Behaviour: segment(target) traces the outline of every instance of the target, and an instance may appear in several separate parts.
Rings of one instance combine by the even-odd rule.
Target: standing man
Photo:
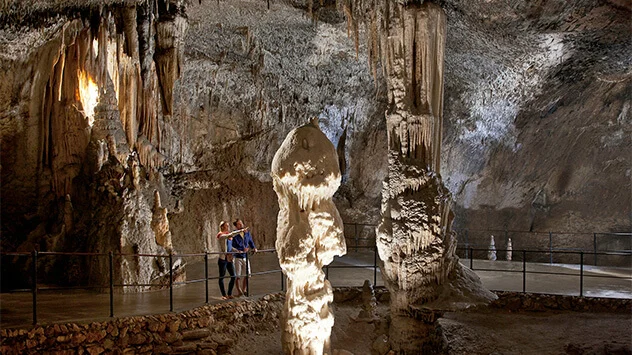
[[[239,234],[235,235],[233,239],[232,246],[233,250],[240,253],[235,254],[235,260],[234,260],[237,278],[236,281],[237,292],[238,292],[237,296],[247,293],[248,284],[247,284],[250,273],[250,264],[246,259],[246,253],[251,250],[257,253],[257,250],[248,228],[244,228],[242,220],[237,219],[232,223],[237,230],[242,230]]]

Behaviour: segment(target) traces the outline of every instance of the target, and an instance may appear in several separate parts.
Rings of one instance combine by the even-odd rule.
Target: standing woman
[[[230,233],[228,223],[223,220],[220,224],[220,231],[217,235],[217,238],[220,242],[220,254],[218,259],[219,275],[219,287],[222,295],[222,299],[233,299],[232,292],[235,282],[235,271],[233,261],[234,257],[232,253],[232,238],[235,233]],[[224,278],[227,270],[230,275],[230,279],[228,287],[228,293],[226,293],[224,283]]]

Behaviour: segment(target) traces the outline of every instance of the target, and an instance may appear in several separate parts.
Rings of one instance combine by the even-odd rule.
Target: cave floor
[[[472,310],[445,313],[439,321],[448,344],[448,353],[452,355],[493,354],[516,355],[591,354],[628,354],[632,347],[632,314],[561,311],[531,312],[525,311],[510,312],[506,310],[490,307],[476,307]],[[333,350],[344,350],[356,355],[372,353],[373,341],[378,338],[376,331],[378,323],[364,321],[358,318],[362,304],[353,302],[346,302],[332,306],[335,317],[335,322],[332,330],[331,345]],[[246,332],[237,338],[237,343],[230,349],[233,355],[282,355],[280,329],[272,325],[266,327],[258,325],[259,331]],[[378,319],[385,320],[390,310],[387,304],[379,303],[377,311]]]
[[[109,294],[79,290],[39,290],[37,297],[37,315],[39,324],[71,321],[86,322],[107,320],[110,313]],[[571,295],[579,295],[580,282],[579,265],[560,264],[526,263],[526,292]],[[632,268],[584,266],[583,295],[593,297],[632,298]],[[328,277],[334,287],[361,286],[365,280],[377,279],[377,286],[383,285],[379,269],[373,274],[374,252],[349,250],[347,255],[331,264],[342,268],[329,267]],[[473,267],[485,286],[491,290],[522,291],[523,283],[522,262],[474,260]],[[170,310],[169,289],[139,293],[114,293],[114,314],[116,317],[166,313]],[[278,262],[274,253],[258,253],[252,257],[251,262],[253,275],[250,282],[250,295],[259,295],[281,291],[281,272],[266,272],[279,269]],[[32,294],[28,292],[0,293],[0,328],[27,326],[32,323]],[[194,282],[173,288],[173,310],[177,312],[186,310],[205,304],[205,282]],[[204,280],[204,260],[187,260],[187,280]],[[208,280],[209,303],[226,302],[221,299],[216,280]],[[209,277],[217,277],[216,261],[209,262]],[[460,260],[466,266],[470,266],[470,260]]]

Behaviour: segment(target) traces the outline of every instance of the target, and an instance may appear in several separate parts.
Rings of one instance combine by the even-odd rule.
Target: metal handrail
[[[110,289],[110,317],[114,317],[114,288],[123,287],[158,287],[166,285],[153,283],[143,284],[122,284],[114,283],[113,270],[113,256],[136,256],[169,258],[169,293],[170,311],[173,311],[173,287],[193,283],[205,282],[206,294],[205,303],[209,303],[208,284],[209,280],[218,280],[224,277],[208,277],[208,260],[210,255],[225,254],[221,252],[214,252],[183,254],[146,254],[104,253],[42,252],[34,251],[29,253],[0,252],[0,256],[23,256],[30,255],[33,260],[32,267],[32,288],[11,290],[13,292],[32,292],[33,298],[33,324],[37,324],[37,299],[39,291],[71,289]],[[39,255],[82,256],[109,256],[109,285],[92,285],[60,287],[39,286],[37,274],[38,259]],[[583,281],[585,277],[632,280],[631,277],[596,275],[584,274],[584,251],[570,251],[528,250],[512,250],[517,255],[522,255],[522,270],[517,270],[474,268],[473,258],[469,258],[471,270],[484,271],[522,273],[523,277],[523,293],[526,293],[526,274],[541,274],[571,276],[576,276],[580,278],[580,286],[579,295],[583,298]],[[550,272],[527,270],[526,263],[526,257],[527,253],[547,253],[580,255],[580,268],[578,273]],[[173,256],[180,257],[204,257],[205,267],[205,278],[199,279],[175,282],[173,272]],[[327,278],[329,278],[329,269],[373,268],[373,281],[376,285],[378,267],[377,250],[376,246],[354,246],[358,248],[372,249],[374,257],[373,264],[351,265],[327,265],[324,269]],[[241,275],[249,281],[252,276],[281,273],[281,290],[285,290],[285,278],[281,268]],[[470,256],[475,252],[498,250],[490,248],[470,248],[457,248],[457,251],[468,250]],[[594,255],[604,255],[631,256],[629,252],[598,252]],[[257,250],[257,253],[277,253],[276,249]],[[247,252],[246,259],[253,253]],[[227,252],[235,255],[241,252]]]

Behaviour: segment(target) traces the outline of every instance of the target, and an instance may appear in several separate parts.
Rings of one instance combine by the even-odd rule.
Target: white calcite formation
[[[441,137],[443,89],[443,59],[446,25],[445,14],[438,5],[427,3],[422,6],[403,7],[400,23],[392,28],[387,44],[388,60],[386,71],[391,109],[386,113],[389,145],[389,173],[384,185],[382,201],[382,220],[378,230],[377,244],[380,257],[384,262],[383,274],[392,292],[392,305],[395,310],[405,310],[411,304],[420,304],[435,298],[435,287],[442,284],[458,262],[454,252],[456,245],[450,228],[452,217],[450,209],[451,197],[438,175]]]
[[[465,301],[461,297],[477,293],[482,299],[494,297],[476,290],[481,288],[480,281],[460,268],[455,252],[456,246],[455,234],[451,229],[453,217],[451,210],[452,199],[439,174],[440,148],[442,137],[443,105],[443,63],[446,28],[446,15],[437,4],[425,3],[421,5],[398,6],[399,16],[393,22],[382,42],[382,60],[388,85],[389,109],[386,113],[389,150],[389,167],[382,193],[382,219],[377,231],[377,244],[379,255],[383,263],[382,274],[391,293],[391,320],[389,339],[393,350],[398,353],[409,354],[442,352],[446,344],[436,321],[441,312],[435,312],[429,303],[447,299],[440,307]]]
[[[508,261],[512,261],[513,247],[511,238],[508,238],[506,252],[506,260]]]
[[[171,252],[173,248],[172,243],[171,233],[169,229],[169,225],[168,214],[167,208],[161,206],[161,201],[159,192],[156,190],[154,193],[154,204],[152,210],[152,214],[151,227],[154,233],[155,237],[156,243],[164,248],[168,251]]]
[[[489,248],[488,249],[488,260],[492,261],[496,261],[497,260],[497,256],[495,244],[495,240],[493,235],[491,235]]]
[[[329,305],[333,300],[333,293],[330,283],[326,280],[322,267],[332,262],[334,256],[346,255],[346,246],[343,233],[343,222],[332,200],[333,195],[340,185],[341,179],[336,149],[319,127],[316,119],[309,124],[296,128],[289,133],[274,157],[271,172],[280,210],[278,215],[276,247],[281,268],[288,278],[288,287],[282,321],[282,343],[285,354],[318,354],[329,353],[329,343],[331,331],[334,321]]]

